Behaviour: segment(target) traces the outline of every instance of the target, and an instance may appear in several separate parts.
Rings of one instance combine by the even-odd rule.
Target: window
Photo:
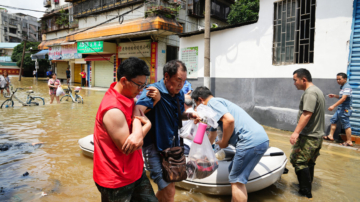
[[[17,30],[14,28],[9,28],[9,32],[13,34],[17,34],[16,33]]]
[[[187,32],[185,30],[185,23],[179,23],[183,28],[182,34],[183,33]]]
[[[204,11],[205,1],[203,0],[193,0],[191,5],[191,3],[189,3],[188,8],[188,15],[195,17],[199,17],[200,18],[204,17]]]
[[[212,17],[216,18],[220,20],[226,20],[228,15],[230,11],[230,6],[226,4],[216,0],[212,0],[211,5],[211,11]]]
[[[279,2],[274,2],[274,25],[273,48],[273,64],[276,65],[296,64],[313,63],[314,61],[314,46],[315,24],[315,18],[316,0],[284,0]]]
[[[167,46],[166,55],[166,62],[173,60],[179,59],[178,58],[178,52],[179,48],[174,46]]]

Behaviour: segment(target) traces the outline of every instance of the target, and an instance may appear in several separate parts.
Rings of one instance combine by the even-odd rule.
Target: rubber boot
[[[297,172],[296,173],[298,177],[299,183],[299,194],[305,196],[309,199],[312,199],[311,186],[311,181],[310,170],[308,167]]]
[[[309,166],[309,170],[311,179],[311,184],[313,182],[314,176],[314,166]]]

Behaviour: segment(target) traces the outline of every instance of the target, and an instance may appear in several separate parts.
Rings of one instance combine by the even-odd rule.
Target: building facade
[[[39,36],[40,24],[37,19],[37,18],[32,16],[20,13],[10,13],[5,9],[0,9],[0,43],[3,42],[22,42],[27,35],[29,41],[41,41]]]
[[[43,49],[49,49],[49,57],[55,65],[59,78],[68,66],[72,73],[71,82],[80,82],[79,73],[84,69],[87,73],[88,86],[109,87],[110,83],[116,80],[116,70],[120,63],[130,57],[140,57],[151,67],[151,75],[148,82],[152,83],[162,78],[162,68],[168,60],[178,59],[179,43],[178,33],[203,29],[204,17],[204,0],[198,2],[173,0],[153,0],[149,1],[137,0],[82,0],[46,1],[44,6],[49,6],[52,12],[43,16],[43,41],[38,48]],[[231,1],[223,3],[212,0],[212,22],[220,26],[227,25],[226,19]],[[65,13],[69,16],[70,25],[59,27],[57,18],[61,16],[60,12]],[[69,48],[72,50],[70,55]],[[63,54],[65,49],[67,53]]]
[[[289,1],[267,0],[260,0],[260,9],[258,21],[222,29],[213,29],[211,33],[211,87],[215,96],[223,97],[232,101],[242,107],[260,123],[266,125],[287,130],[294,130],[297,123],[297,112],[302,91],[298,91],[293,84],[293,73],[296,69],[305,68],[311,72],[313,79],[313,83],[321,89],[326,97],[326,121],[328,125],[333,112],[328,111],[327,108],[337,101],[326,96],[331,93],[339,94],[339,86],[336,81],[336,74],[341,72],[350,73],[350,83],[353,87],[354,100],[356,100],[359,81],[357,75],[357,39],[352,37],[352,32],[357,34],[355,14],[357,7],[353,5],[354,0],[345,0],[340,3],[335,0],[293,0]],[[202,31],[190,33],[180,34],[180,52],[180,58],[184,58],[189,65],[197,63],[195,76],[188,80],[195,86],[203,85],[204,69],[204,43]],[[352,43],[355,43],[353,62],[354,66],[353,73],[348,72],[350,63],[349,54]],[[355,109],[352,119],[352,126],[356,125],[355,119],[358,115]],[[191,50],[198,50],[198,55],[191,55]],[[354,135],[358,129],[353,128]]]

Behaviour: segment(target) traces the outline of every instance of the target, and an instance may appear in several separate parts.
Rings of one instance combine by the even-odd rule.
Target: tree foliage
[[[60,15],[56,18],[56,22],[55,23],[59,26],[67,26],[69,25],[69,21],[68,12],[67,14],[65,10],[61,10],[59,13]]]
[[[12,61],[17,63],[17,66],[20,67],[21,65],[21,60],[23,51],[24,43],[25,42],[20,42],[22,43],[16,46],[15,46],[11,57]],[[30,71],[32,72],[35,68],[35,61],[32,61],[31,56],[30,58],[31,53],[25,53],[24,58],[23,67],[24,71]],[[33,42],[27,41],[25,50],[28,51],[30,51],[31,46],[33,50],[39,49],[38,48],[38,44],[39,46],[40,42]],[[46,69],[49,65],[49,61],[46,59],[40,59],[42,60],[38,60],[39,64],[39,70]]]
[[[231,10],[228,16],[228,20],[227,20],[229,24],[235,24],[240,23],[257,20],[258,19],[259,7],[259,0],[238,0],[232,5],[231,6]]]

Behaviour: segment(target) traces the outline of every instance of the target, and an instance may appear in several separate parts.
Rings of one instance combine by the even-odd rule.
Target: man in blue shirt
[[[189,95],[190,95],[193,90],[191,86],[191,83],[186,80],[182,89],[183,93]]]
[[[329,112],[330,111],[334,110],[335,107],[338,107],[338,109],[330,120],[331,124],[331,128],[330,132],[328,136],[324,136],[324,140],[325,139],[333,141],[333,135],[336,129],[337,124],[335,124],[339,121],[340,121],[342,126],[345,130],[347,141],[346,141],[340,145],[347,146],[353,146],[351,139],[351,128],[350,121],[349,119],[352,113],[352,107],[351,109],[352,99],[352,89],[349,83],[347,83],[347,75],[344,73],[338,73],[337,76],[337,81],[340,86],[340,90],[339,95],[331,94],[327,95],[331,98],[338,98],[339,100],[333,105],[328,108]]]
[[[229,182],[231,183],[232,191],[232,201],[247,201],[247,193],[245,185],[247,182],[250,174],[260,160],[263,155],[267,150],[269,146],[269,140],[264,128],[251,117],[241,108],[235,104],[225,99],[213,97],[211,92],[207,87],[203,86],[195,89],[192,94],[191,98],[195,101],[196,105],[203,104],[209,106],[218,115],[214,118],[218,121],[220,128],[223,132],[222,139],[216,143],[222,148],[226,148],[230,144],[236,148],[236,152],[232,162],[229,167],[230,174],[229,175]],[[213,143],[217,135],[216,130],[212,128],[209,137],[211,143]]]
[[[178,127],[178,105],[182,114],[182,119],[185,120],[198,117],[196,113],[184,113],[184,94],[181,90],[185,82],[187,76],[187,72],[185,64],[177,60],[172,60],[165,64],[163,71],[164,79],[150,85],[147,89],[143,91],[137,102],[137,108],[145,113],[152,125],[152,127],[149,133],[144,139],[143,150],[143,154],[145,161],[146,169],[150,171],[150,176],[158,186],[158,191],[156,196],[160,202],[170,202],[174,201],[175,191],[175,183],[166,182],[163,178],[161,163],[159,152],[168,148],[176,146],[179,146]]]

